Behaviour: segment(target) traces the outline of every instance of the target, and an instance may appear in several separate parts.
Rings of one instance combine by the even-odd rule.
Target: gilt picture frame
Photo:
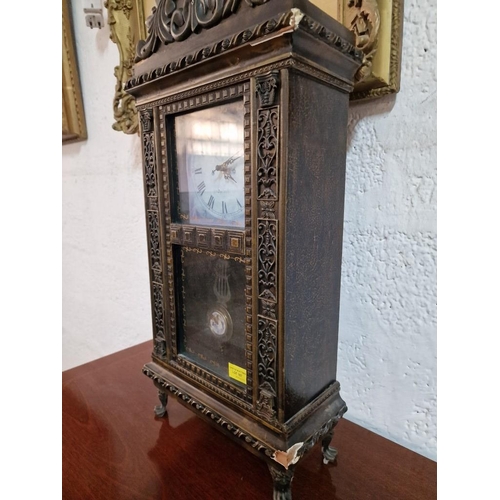
[[[62,0],[62,143],[64,144],[87,139],[87,132],[81,87],[77,62],[74,40],[70,5],[68,0]]]

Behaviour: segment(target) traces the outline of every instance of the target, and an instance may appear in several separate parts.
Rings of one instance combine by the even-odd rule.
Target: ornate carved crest
[[[139,41],[137,48],[136,62],[145,59],[155,52],[161,44],[167,45],[174,42],[186,40],[191,34],[214,27],[227,17],[238,11],[242,0],[157,0],[157,6],[153,8],[153,12],[146,22],[148,31],[148,35],[145,41]],[[262,5],[270,0],[243,0],[250,6]]]

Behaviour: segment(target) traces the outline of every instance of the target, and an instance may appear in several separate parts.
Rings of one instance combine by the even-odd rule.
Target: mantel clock
[[[356,72],[362,63],[362,54],[353,46],[353,34],[307,0],[159,0],[148,22],[149,36],[138,44],[133,78],[127,82],[127,91],[136,98],[142,140],[154,341],[152,360],[142,370],[158,387],[160,403],[155,409],[157,416],[165,415],[168,394],[177,397],[180,402],[267,462],[273,479],[275,499],[291,499],[290,485],[296,464],[317,442],[322,442],[324,462],[334,461],[336,452],[330,445],[333,429],[346,410],[336,375],[348,102]]]

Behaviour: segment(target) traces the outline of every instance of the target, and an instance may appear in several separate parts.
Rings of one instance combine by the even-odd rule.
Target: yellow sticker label
[[[228,371],[229,377],[234,379],[246,385],[247,381],[247,374],[246,370],[236,365],[229,363],[228,364]]]

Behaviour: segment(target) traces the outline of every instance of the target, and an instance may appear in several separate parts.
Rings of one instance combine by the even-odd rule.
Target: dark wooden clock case
[[[160,405],[155,408],[157,415],[165,414],[168,394],[177,397],[181,403],[268,463],[274,482],[275,498],[291,498],[290,487],[295,465],[309,449],[321,440],[325,462],[333,461],[337,452],[329,446],[335,426],[346,410],[336,376],[344,198],[347,119],[349,96],[362,56],[354,47],[352,33],[305,0],[239,0],[210,2],[215,11],[205,12],[201,1],[176,2],[177,11],[171,13],[170,2],[160,1],[151,23],[149,38],[138,46],[138,61],[126,90],[136,97],[141,126],[154,340],[153,360],[142,369],[159,390]],[[168,120],[176,114],[228,102],[237,98],[244,99],[245,229],[240,231],[191,226],[172,222],[172,135]],[[236,258],[245,263],[246,285],[245,347],[247,382],[245,390],[196,364],[178,352],[178,322],[175,249],[182,246],[216,255]]]

